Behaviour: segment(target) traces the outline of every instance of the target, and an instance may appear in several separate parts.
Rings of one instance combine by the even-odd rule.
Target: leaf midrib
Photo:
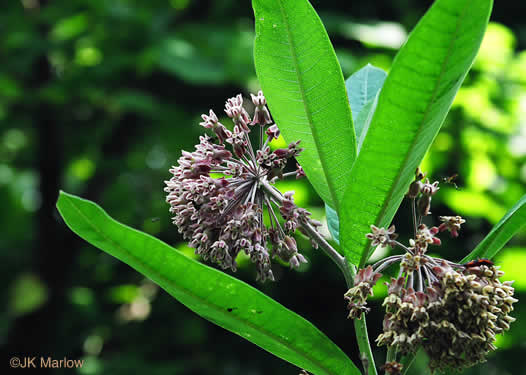
[[[91,221],[71,200],[67,195],[63,195],[74,209],[94,231],[98,233],[101,237],[126,254],[135,260],[152,274],[157,276],[159,280],[161,280],[172,286],[174,289],[179,291],[190,299],[192,299],[208,307],[226,317],[244,324],[267,337],[278,342],[296,354],[305,358],[313,364],[324,371],[327,375],[333,373],[323,365],[319,365],[316,359],[314,359],[307,354],[289,346],[288,344],[279,337],[266,330],[263,330],[249,322],[240,318],[236,314],[226,313],[215,305],[210,303],[205,299],[190,293],[188,289],[178,286],[173,286],[173,282],[172,282],[147,265],[134,255],[114,241],[103,232],[95,225]],[[116,221],[103,210],[101,211],[112,221]]]
[[[455,29],[452,35],[452,41],[448,48],[447,54],[441,66],[440,72],[435,86],[432,93],[431,99],[427,105],[421,121],[420,121],[416,135],[411,143],[410,151],[414,149],[420,134],[424,131],[422,126],[430,113],[430,109],[438,95],[439,87],[445,73],[445,69],[453,53],[452,51],[457,39],[457,35],[461,24],[465,17],[466,11],[468,8],[468,3],[466,0],[466,4],[456,23]],[[393,184],[392,184],[387,197],[382,205],[382,208],[376,218],[380,218],[384,216],[391,200],[396,186],[400,183],[401,177],[401,172],[406,164],[411,154],[411,151],[405,155],[405,158],[399,168]],[[369,254],[369,246],[365,244],[366,248],[362,253],[359,265],[360,269],[364,265],[368,258]]]
[[[294,68],[297,78],[298,84],[300,87],[300,93],[302,98],[302,102],[308,121],[312,137],[316,146],[317,151],[320,156],[320,161],[322,165],[322,170],[335,206],[338,212],[339,206],[339,201],[332,182],[328,174],[328,168],[327,163],[322,156],[321,147],[317,136],[315,136],[316,130],[313,125],[312,115],[306,102],[307,100],[305,93],[305,86],[300,72],[298,60],[294,47],[296,45],[293,40],[289,22],[287,15],[283,6],[283,2],[288,0],[278,0],[282,17],[283,18],[286,31],[289,42]]]

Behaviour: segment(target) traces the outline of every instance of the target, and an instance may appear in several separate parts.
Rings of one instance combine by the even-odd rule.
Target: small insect
[[[156,222],[160,221],[160,218],[158,217],[153,217],[155,218],[151,218],[151,222]]]
[[[456,190],[460,190],[456,183],[454,181],[458,176],[458,174],[456,173],[451,176],[447,177],[444,177],[442,180],[444,183],[453,185]]]
[[[471,268],[478,267],[483,265],[489,267],[493,266],[494,264],[491,260],[485,258],[481,259],[473,260],[464,264],[461,264],[466,268]]]

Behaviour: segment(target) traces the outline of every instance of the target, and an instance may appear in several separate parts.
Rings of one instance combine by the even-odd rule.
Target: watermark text
[[[32,357],[29,356],[25,357],[13,357],[9,359],[9,364],[11,368],[81,368],[84,364],[84,360],[72,359],[68,359],[65,357],[61,359],[51,358],[53,357],[34,356]]]

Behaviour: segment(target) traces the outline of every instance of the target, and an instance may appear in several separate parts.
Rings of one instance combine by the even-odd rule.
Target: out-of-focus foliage
[[[15,0],[4,2],[0,18],[0,195],[2,202],[0,249],[0,270],[4,308],[0,313],[0,336],[5,359],[20,353],[86,359],[81,374],[123,374],[145,372],[153,374],[233,374],[294,373],[297,369],[237,337],[199,318],[131,269],[74,237],[59,219],[54,207],[59,187],[98,202],[118,220],[150,233],[192,255],[171,223],[162,188],[170,167],[184,149],[191,150],[201,132],[199,115],[211,108],[221,114],[225,98],[258,89],[252,57],[253,29],[252,10],[248,2],[230,1],[165,0],[65,1]],[[498,1],[479,55],[422,167],[436,180],[457,173],[459,190],[444,184],[433,200],[434,215],[459,214],[469,219],[458,240],[444,238],[443,255],[460,261],[526,191],[526,26],[517,14],[526,12],[526,3]],[[312,1],[331,37],[345,78],[369,62],[388,71],[395,52],[431,2],[412,0],[362,2]],[[359,358],[343,302],[344,282],[334,266],[304,238],[297,239],[311,262],[299,273],[276,267],[278,283],[255,286],[314,323],[358,363]],[[517,374],[526,372],[525,365],[514,360],[523,352],[526,319],[522,318],[498,342],[500,349],[486,363],[465,373]],[[519,300],[514,316],[526,316],[526,282],[523,277],[526,236],[517,235],[496,260],[516,286]],[[325,215],[321,202],[305,180],[286,183],[285,190],[297,190],[296,202],[309,208],[319,220]],[[409,209],[404,203],[394,222],[403,234],[410,235]],[[371,338],[381,331],[379,298],[368,318]],[[252,283],[254,270],[242,259],[236,276]],[[421,374],[426,362],[418,357],[412,373]],[[374,349],[377,359],[382,362],[383,350]]]

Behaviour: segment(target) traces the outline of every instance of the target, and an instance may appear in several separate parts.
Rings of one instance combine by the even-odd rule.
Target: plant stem
[[[414,231],[414,238],[416,239],[417,230],[417,226],[416,207],[416,198],[412,198],[411,201],[412,201],[411,205],[412,209],[412,215]]]
[[[370,375],[377,375],[374,359],[370,345],[367,331],[367,327],[365,317],[365,313],[362,313],[361,319],[354,319],[355,332],[360,352],[361,355],[364,354],[368,360],[368,364],[369,364],[367,373]]]
[[[391,362],[395,360],[396,358],[396,347],[394,346],[389,346],[388,349],[387,353],[386,362]]]
[[[339,254],[307,220],[301,220],[301,226],[310,238],[315,241],[324,252],[329,256],[342,272],[348,288],[352,287],[354,283],[355,270],[355,266],[347,262],[346,258]],[[370,375],[377,375],[374,359],[369,341],[366,322],[364,312],[361,319],[354,319],[354,324],[360,355],[364,355],[367,359],[368,363],[368,368],[367,373]],[[265,178],[260,181],[260,186],[268,192],[277,202],[283,202],[283,197],[280,192],[271,185]]]

